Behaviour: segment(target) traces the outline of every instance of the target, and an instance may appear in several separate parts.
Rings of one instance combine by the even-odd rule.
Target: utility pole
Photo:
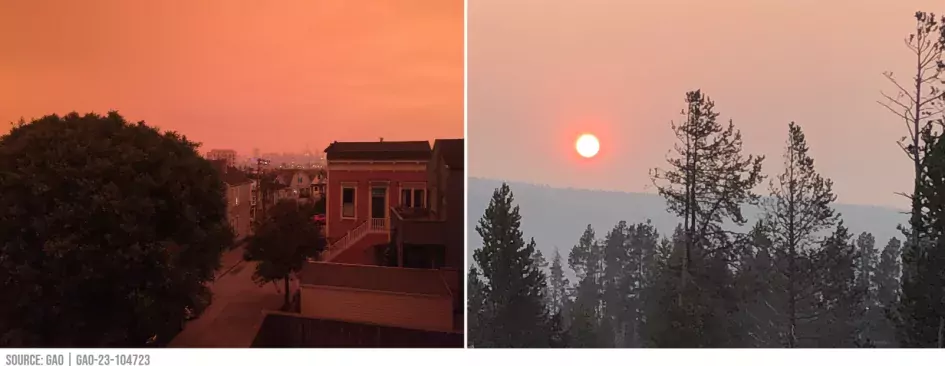
[[[269,165],[269,160],[259,158],[257,161],[256,188],[257,203],[258,207],[257,208],[256,219],[258,223],[261,219],[261,215],[265,216],[265,208],[266,206],[264,200],[266,196],[262,193],[263,188],[263,184],[262,165]]]

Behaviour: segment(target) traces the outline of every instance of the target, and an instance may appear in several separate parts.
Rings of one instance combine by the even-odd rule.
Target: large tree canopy
[[[169,336],[179,330],[187,305],[192,307],[219,266],[221,251],[232,242],[232,233],[226,221],[223,184],[213,167],[196,152],[197,144],[173,132],[162,132],[141,122],[131,124],[114,111],[105,116],[70,114],[64,117],[52,115],[15,126],[9,134],[0,138],[0,299],[0,346],[51,347],[141,346],[152,336]]]

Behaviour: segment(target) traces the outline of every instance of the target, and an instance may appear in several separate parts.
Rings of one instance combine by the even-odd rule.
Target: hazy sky
[[[656,166],[665,167],[665,158],[674,141],[669,121],[679,119],[686,91],[700,88],[714,100],[723,120],[732,119],[743,134],[746,152],[767,155],[766,173],[771,176],[779,170],[789,121],[796,121],[804,128],[819,171],[834,180],[840,202],[906,206],[908,202],[893,193],[910,190],[910,164],[894,142],[905,133],[902,121],[876,103],[882,90],[893,91],[881,72],[888,70],[906,76],[915,62],[902,40],[914,27],[915,10],[945,12],[942,0],[766,0],[762,1],[602,0],[479,0],[468,3],[468,130],[470,175],[569,187],[654,192],[647,171]],[[581,160],[574,151],[574,141],[581,132],[596,133],[601,140],[601,152],[596,159]]]
[[[71,111],[104,113],[113,108],[131,120],[140,120],[183,133],[209,148],[233,148],[249,154],[254,146],[266,151],[322,150],[331,140],[386,140],[455,138],[463,135],[463,0],[412,0],[182,1],[38,1],[2,1],[0,12],[0,134],[9,131],[9,121]]]

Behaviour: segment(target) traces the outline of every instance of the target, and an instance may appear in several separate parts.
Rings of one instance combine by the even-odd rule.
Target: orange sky
[[[881,74],[888,70],[907,76],[914,61],[902,40],[914,27],[915,10],[945,12],[945,3],[940,0],[713,0],[584,0],[479,0],[468,3],[468,105],[469,175],[569,187],[653,192],[647,170],[666,166],[665,159],[674,142],[669,122],[679,117],[686,91],[700,88],[714,99],[722,120],[732,119],[743,134],[746,152],[767,155],[765,172],[772,177],[779,169],[789,121],[797,121],[804,129],[819,171],[834,181],[840,202],[906,206],[908,202],[893,193],[910,190],[910,164],[894,142],[905,133],[901,121],[876,103],[882,90],[893,91]],[[596,133],[601,141],[601,154],[593,160],[580,160],[574,150],[575,139],[582,132]]]
[[[176,130],[204,144],[203,148],[233,148],[248,155],[255,146],[265,152],[300,152],[308,146],[316,152],[333,140],[373,140],[383,136],[386,140],[455,138],[463,135],[463,0],[228,1],[124,1],[37,1],[3,1],[0,8],[0,134],[9,131],[9,121],[55,113],[117,110],[130,120],[144,120],[165,129]]]

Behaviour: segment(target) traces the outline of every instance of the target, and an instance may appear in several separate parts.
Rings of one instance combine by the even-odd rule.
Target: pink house
[[[377,265],[377,252],[384,249],[391,242],[390,231],[391,207],[427,207],[427,168],[432,151],[428,141],[380,142],[334,142],[325,151],[327,156],[326,209],[326,231],[329,247],[323,255],[321,260],[344,263]]]

